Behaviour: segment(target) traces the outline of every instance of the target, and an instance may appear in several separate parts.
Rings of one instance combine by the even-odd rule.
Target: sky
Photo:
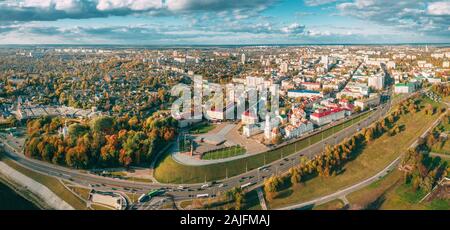
[[[412,0],[13,0],[0,0],[0,44],[115,44],[138,45],[161,45],[256,44],[332,44],[365,43],[369,44],[384,43],[450,43],[450,0],[430,0],[426,1]]]

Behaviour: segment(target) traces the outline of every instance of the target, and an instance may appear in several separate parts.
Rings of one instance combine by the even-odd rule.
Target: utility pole
[[[228,168],[226,166],[226,179],[228,179]]]

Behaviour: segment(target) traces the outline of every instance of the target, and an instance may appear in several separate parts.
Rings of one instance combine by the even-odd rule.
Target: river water
[[[32,202],[30,202],[22,197],[13,190],[12,190],[7,186],[0,181],[0,210],[39,210],[39,208],[35,206]]]

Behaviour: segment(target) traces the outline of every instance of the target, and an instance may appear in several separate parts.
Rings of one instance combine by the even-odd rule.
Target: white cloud
[[[315,6],[324,5],[337,2],[341,0],[304,0],[305,5],[310,6]]]
[[[433,2],[428,4],[427,12],[431,15],[450,15],[450,1],[446,1],[448,2]]]
[[[301,25],[297,23],[292,23],[294,24],[291,24],[285,27],[281,28],[281,31],[285,33],[303,33],[305,28],[305,26],[303,25]]]
[[[127,9],[135,11],[144,11],[157,9],[161,9],[163,6],[162,0],[99,0],[97,5],[96,8],[101,11],[108,11],[120,9]]]
[[[389,26],[398,30],[399,32],[404,31],[414,32],[418,34],[424,32],[428,35],[447,37],[450,35],[446,29],[449,24],[450,2],[440,2],[432,1],[428,3],[423,1],[401,0],[392,1],[390,0],[352,0],[354,1],[338,4],[337,7],[341,15],[350,16],[355,17],[363,21],[369,21],[380,25]]]

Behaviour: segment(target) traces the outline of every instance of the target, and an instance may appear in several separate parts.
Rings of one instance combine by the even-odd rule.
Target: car
[[[203,184],[201,187],[202,189],[210,187],[210,184],[206,183],[207,184]]]
[[[181,185],[177,187],[179,188],[177,189],[183,190],[184,188],[185,187]]]
[[[224,184],[222,183],[223,184],[219,184],[218,187],[220,188],[224,187]]]

